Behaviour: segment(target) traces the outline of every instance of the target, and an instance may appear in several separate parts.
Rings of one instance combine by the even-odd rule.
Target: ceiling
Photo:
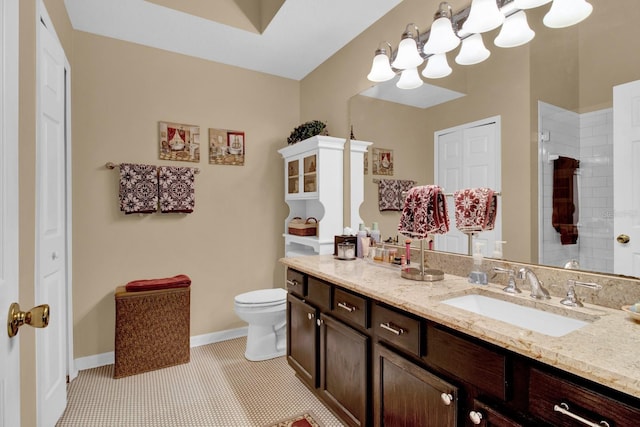
[[[296,80],[303,78],[403,0],[148,0],[64,0],[72,25],[74,29],[143,45]]]

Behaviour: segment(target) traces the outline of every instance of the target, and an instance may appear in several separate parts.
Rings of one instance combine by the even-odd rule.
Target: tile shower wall
[[[580,121],[581,198],[580,233],[583,237],[580,243],[580,263],[592,270],[613,273],[613,252],[614,248],[613,233],[613,109],[607,109],[589,113],[581,114]]]
[[[569,260],[576,259],[584,269],[606,272],[613,272],[613,174],[612,155],[613,131],[612,110],[608,109],[589,113],[579,114],[540,102],[539,106],[540,130],[549,139],[541,144],[541,151],[542,219],[540,227],[542,233],[540,263],[545,265],[562,266]],[[577,245],[560,245],[560,235],[551,226],[553,185],[553,155],[575,158],[581,160],[578,178],[579,210],[579,239]]]

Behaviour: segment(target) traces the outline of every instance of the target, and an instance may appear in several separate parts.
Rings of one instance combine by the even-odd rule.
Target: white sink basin
[[[518,327],[555,337],[560,337],[583,327],[590,323],[588,322],[526,306],[482,295],[473,294],[453,298],[442,301],[442,303],[465,310],[496,320],[508,323]]]

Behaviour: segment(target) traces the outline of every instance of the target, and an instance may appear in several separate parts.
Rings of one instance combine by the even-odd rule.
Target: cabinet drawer
[[[362,296],[356,295],[338,288],[334,288],[334,294],[332,312],[335,316],[353,325],[359,326],[365,329],[368,328],[368,302],[366,298]]]
[[[450,333],[436,326],[428,324],[426,344],[427,349],[425,360],[447,371],[457,377],[503,400],[507,398],[507,359],[505,355],[466,339]]]
[[[313,277],[308,278],[306,299],[309,303],[316,306],[324,311],[329,311],[331,308],[331,284],[328,283]]]
[[[420,320],[413,318],[406,314],[385,307],[375,303],[372,308],[372,328],[377,338],[386,342],[395,347],[411,353],[419,357],[421,354],[420,337],[422,336]]]
[[[529,394],[529,409],[532,415],[551,423],[555,426],[562,427],[568,427],[588,425],[586,422],[580,421],[568,414],[557,411],[556,406],[572,414],[596,425],[606,425],[600,422],[605,421],[610,426],[637,426],[640,419],[640,408],[630,406],[582,386],[533,368],[530,373]]]
[[[305,297],[305,280],[306,276],[304,274],[292,269],[287,269],[286,289],[291,293],[296,295],[302,298]]]

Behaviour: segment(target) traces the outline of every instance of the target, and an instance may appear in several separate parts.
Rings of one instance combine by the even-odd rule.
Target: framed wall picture
[[[209,164],[231,165],[244,166],[246,148],[245,133],[241,131],[209,128]]]
[[[163,160],[170,160],[196,162],[200,161],[200,126],[166,122],[159,122],[159,147],[160,153],[159,158]]]
[[[364,167],[363,172],[364,170],[364,175],[367,175],[369,170],[369,152],[367,151],[365,152],[364,153]]]
[[[377,148],[373,148],[373,160],[372,175],[386,175],[393,176],[393,150],[387,149]]]

